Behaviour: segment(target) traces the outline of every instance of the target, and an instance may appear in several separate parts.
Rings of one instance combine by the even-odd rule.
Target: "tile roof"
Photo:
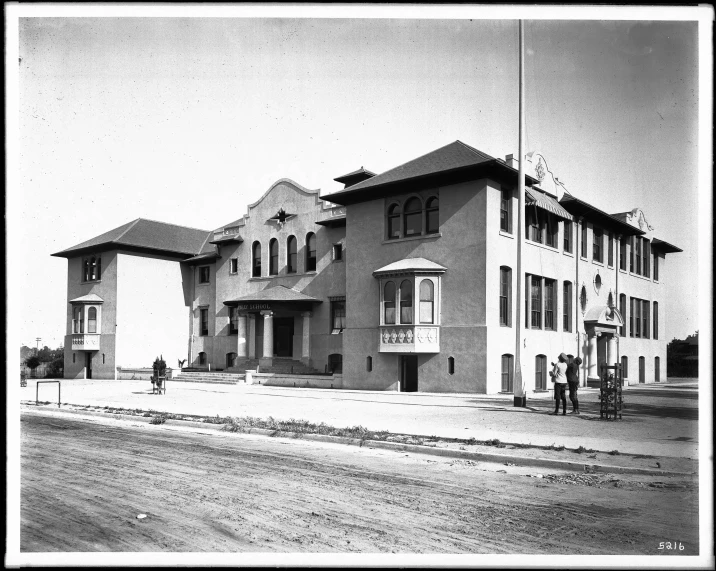
[[[270,287],[258,292],[242,296],[238,298],[224,302],[225,305],[235,304],[243,302],[315,302],[320,303],[321,301],[315,298],[296,291],[285,286],[279,285],[280,286]]]
[[[324,198],[332,200],[331,196],[339,196],[350,189],[351,192],[376,186],[398,182],[437,173],[475,165],[495,160],[494,158],[458,140],[456,141],[364,181],[342,190],[328,195]]]
[[[392,273],[409,272],[436,272],[441,273],[445,272],[447,268],[424,258],[406,258],[387,265],[373,272],[374,277],[375,276]]]
[[[140,218],[69,248],[51,255],[69,258],[87,251],[100,251],[110,249],[123,249],[161,252],[185,255],[194,255],[200,252],[212,234],[208,231]]]

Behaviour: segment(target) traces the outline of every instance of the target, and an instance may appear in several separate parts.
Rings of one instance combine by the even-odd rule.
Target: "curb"
[[[398,452],[408,452],[436,456],[505,464],[509,462],[515,465],[548,468],[591,473],[595,472],[661,476],[692,477],[693,473],[600,464],[590,464],[565,460],[558,460],[546,458],[533,458],[510,454],[466,451],[420,445],[360,439],[347,437],[304,433],[287,432],[258,428],[253,428],[239,432],[224,431],[224,424],[219,424],[185,420],[168,419],[161,425],[156,426],[189,427],[229,434],[246,434],[330,443],[382,449]],[[93,416],[109,418],[121,415],[123,421],[131,420],[145,424],[150,424],[152,417],[137,416],[95,411],[49,409],[45,412]],[[152,414],[161,414],[158,410]]]

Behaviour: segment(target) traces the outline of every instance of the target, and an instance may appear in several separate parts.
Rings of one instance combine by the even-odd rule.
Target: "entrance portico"
[[[585,332],[588,338],[587,371],[587,386],[599,386],[600,381],[599,372],[601,364],[615,365],[618,361],[618,345],[619,341],[618,328],[623,326],[623,318],[617,309],[609,306],[598,306],[590,309],[586,314],[584,321]]]
[[[310,342],[312,314],[311,309],[322,301],[283,286],[276,286],[259,292],[223,302],[225,305],[236,308],[238,312],[238,328],[237,351],[238,359],[258,359],[260,367],[271,367],[275,357],[284,357],[295,358],[298,354],[305,365],[310,365]],[[300,347],[295,346],[295,333],[301,331]],[[301,319],[300,325],[296,322]]]

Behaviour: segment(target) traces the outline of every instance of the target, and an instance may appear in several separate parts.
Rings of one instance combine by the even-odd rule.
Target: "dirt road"
[[[245,552],[498,553],[693,555],[698,553],[698,482],[680,479],[542,472],[538,469],[484,464],[477,462],[311,442],[233,434],[203,434],[117,420],[84,420],[33,413],[22,415],[21,552],[85,551]],[[659,551],[660,541],[682,541],[683,551]]]

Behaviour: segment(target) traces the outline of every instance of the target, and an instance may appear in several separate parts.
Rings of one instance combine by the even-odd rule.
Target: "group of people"
[[[573,409],[570,413],[580,415],[577,392],[579,385],[579,367],[583,361],[578,357],[571,359],[563,353],[560,353],[557,363],[552,363],[553,369],[550,373],[555,391],[555,409],[552,415],[558,415],[560,400],[562,404],[562,414],[566,416],[566,399],[565,390],[568,386],[569,392],[569,396]]]

